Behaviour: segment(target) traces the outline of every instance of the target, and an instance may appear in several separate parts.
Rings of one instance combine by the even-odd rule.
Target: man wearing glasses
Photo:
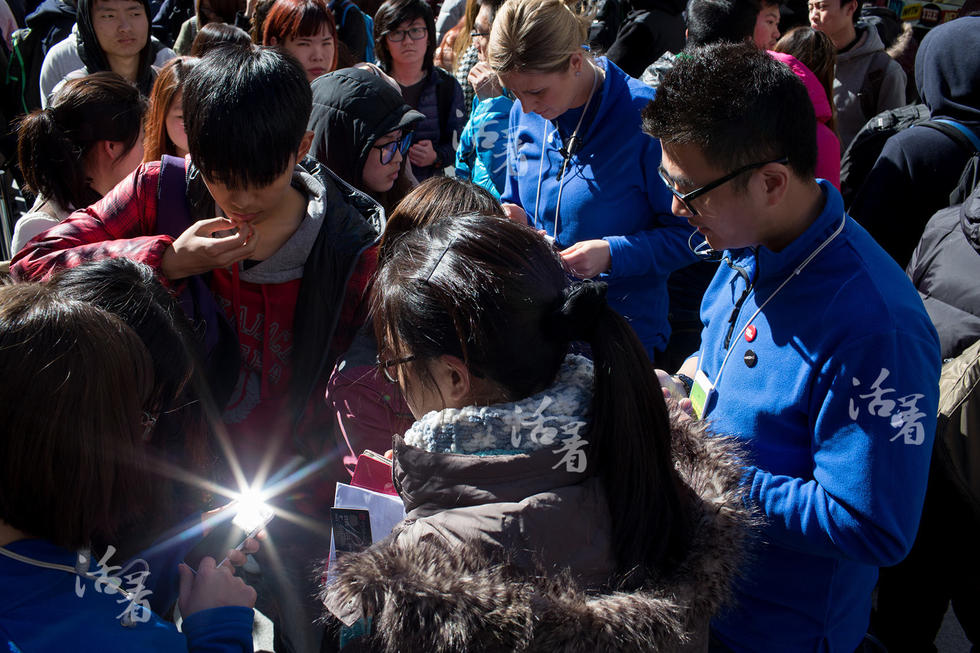
[[[915,537],[924,496],[936,418],[940,360],[938,338],[913,287],[903,273],[861,227],[845,214],[841,197],[831,183],[815,180],[816,122],[805,88],[788,68],[748,44],[721,44],[693,50],[678,60],[644,114],[644,130],[663,142],[661,176],[674,195],[673,212],[688,219],[706,239],[709,254],[723,261],[702,301],[702,348],[684,364],[672,392],[687,392],[695,415],[710,422],[715,432],[739,438],[746,448],[745,493],[765,522],[736,590],[733,605],[712,623],[712,651],[855,651],[863,643],[879,566],[894,565],[906,555]]]

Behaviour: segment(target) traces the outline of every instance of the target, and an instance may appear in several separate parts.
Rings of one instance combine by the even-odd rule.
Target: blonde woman
[[[670,213],[671,195],[657,174],[661,156],[660,143],[640,132],[640,112],[654,96],[653,90],[627,75],[605,58],[594,58],[585,46],[589,22],[558,0],[510,0],[502,6],[493,23],[488,48],[488,62],[502,84],[518,98],[511,111],[508,136],[507,179],[502,197],[510,216],[547,232],[570,272],[581,279],[600,277],[609,283],[609,305],[628,318],[651,359],[663,353],[669,340],[667,275],[697,260],[687,243],[693,229]]]

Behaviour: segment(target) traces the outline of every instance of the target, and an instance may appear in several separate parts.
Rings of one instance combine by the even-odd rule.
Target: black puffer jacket
[[[929,221],[907,269],[908,274],[919,293],[940,337],[943,360],[954,358],[980,338],[980,236],[980,186],[964,203],[938,212]]]

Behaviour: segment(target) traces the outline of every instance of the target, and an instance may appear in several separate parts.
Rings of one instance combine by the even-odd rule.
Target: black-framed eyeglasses
[[[471,39],[479,37],[485,38],[490,36],[490,32],[481,32],[474,30],[469,33]]]
[[[382,361],[379,354],[376,358],[376,363],[386,380],[391,383],[397,383],[397,379],[391,373],[390,368],[416,360],[418,357],[414,355],[393,359],[386,361]]]
[[[394,42],[402,42],[407,34],[411,40],[416,41],[425,38],[427,34],[427,27],[417,27],[419,26],[407,29],[391,30],[385,33],[389,41]]]
[[[682,193],[676,189],[662,165],[658,167],[658,172],[662,180],[671,192],[685,207],[693,216],[697,216],[699,212],[689,203],[724,184],[745,172],[760,168],[771,163],[785,164],[789,162],[787,157],[777,159],[754,163],[739,168],[724,176],[687,193]]]
[[[412,133],[407,133],[399,139],[391,141],[380,145],[374,145],[373,147],[379,149],[380,161],[382,165],[387,165],[392,161],[395,155],[396,151],[401,153],[404,156],[412,144]]]

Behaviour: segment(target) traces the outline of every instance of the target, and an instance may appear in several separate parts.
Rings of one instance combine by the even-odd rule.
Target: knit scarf
[[[588,423],[593,383],[593,365],[591,361],[579,355],[568,355],[562,364],[553,385],[544,391],[515,402],[483,406],[472,406],[459,409],[450,408],[430,412],[414,423],[404,436],[405,443],[430,452],[493,455],[523,453],[560,445],[569,440],[583,437]]]

